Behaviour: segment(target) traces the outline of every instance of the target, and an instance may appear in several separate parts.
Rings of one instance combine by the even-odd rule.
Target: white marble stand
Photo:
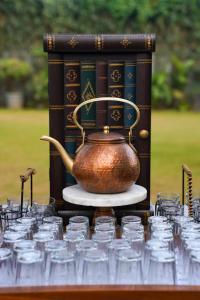
[[[68,202],[75,204],[87,206],[100,207],[111,207],[128,205],[137,203],[142,201],[146,199],[147,194],[147,190],[143,187],[135,184],[134,183],[128,191],[122,193],[112,194],[96,194],[87,192],[80,187],[81,186],[77,184],[72,186],[64,188],[63,191],[63,199]]]

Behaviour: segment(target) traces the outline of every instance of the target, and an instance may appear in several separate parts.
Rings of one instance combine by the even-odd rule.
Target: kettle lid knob
[[[109,126],[104,126],[103,129],[104,134],[109,134]]]

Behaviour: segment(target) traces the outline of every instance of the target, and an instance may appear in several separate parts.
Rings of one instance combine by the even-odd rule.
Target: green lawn
[[[49,161],[48,144],[40,141],[40,135],[48,133],[48,112],[37,110],[24,110],[18,111],[0,110],[0,199],[4,199],[9,196],[19,195],[20,189],[20,184],[19,175],[25,171],[27,167],[33,167],[38,171],[34,178],[34,194],[39,197],[43,195],[47,195],[49,190],[48,175]],[[193,170],[194,178],[194,189],[200,189],[200,113],[188,112],[183,112],[165,111],[163,112],[153,112],[152,117],[152,178],[151,182],[152,190],[152,200],[154,200],[157,192],[162,191],[172,191],[181,192],[181,167],[182,163],[186,163]],[[28,196],[29,184],[26,188],[26,195]]]

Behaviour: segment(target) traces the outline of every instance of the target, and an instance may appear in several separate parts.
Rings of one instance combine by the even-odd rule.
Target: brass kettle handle
[[[81,130],[82,138],[82,142],[80,146],[77,150],[78,152],[80,149],[84,145],[85,137],[85,133],[84,129],[79,123],[77,120],[77,113],[79,109],[83,106],[94,102],[107,101],[113,101],[126,103],[133,107],[136,111],[137,114],[135,122],[130,126],[129,135],[129,144],[134,151],[136,151],[134,147],[131,142],[133,128],[137,125],[140,119],[140,112],[138,107],[132,102],[128,100],[120,98],[112,97],[98,97],[100,98],[95,98],[84,101],[78,105],[75,109],[73,113],[73,120],[77,127]]]

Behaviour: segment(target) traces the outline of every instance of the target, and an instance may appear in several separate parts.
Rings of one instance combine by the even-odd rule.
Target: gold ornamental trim
[[[63,110],[64,109],[64,105],[49,105],[49,109],[52,110]]]

